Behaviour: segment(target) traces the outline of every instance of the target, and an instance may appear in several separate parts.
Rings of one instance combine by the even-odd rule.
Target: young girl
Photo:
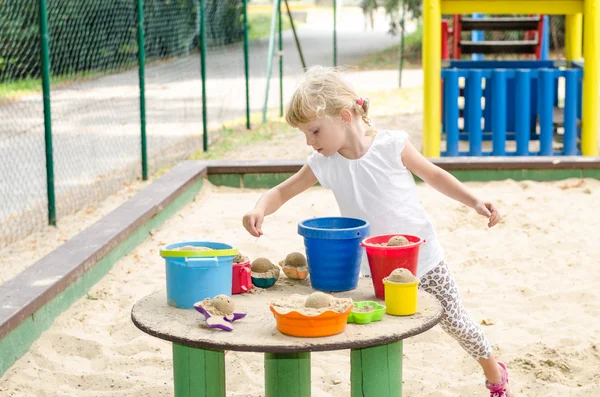
[[[417,200],[413,173],[445,195],[472,208],[479,214],[488,218],[488,228],[498,224],[500,216],[494,204],[477,198],[458,180],[423,157],[408,140],[407,133],[400,131],[380,131],[370,135],[369,100],[360,97],[337,70],[319,67],[308,69],[303,81],[295,92],[287,110],[286,119],[289,124],[301,130],[306,135],[306,143],[316,151],[300,171],[279,185],[269,190],[243,218],[243,226],[255,237],[261,236],[264,217],[273,213],[293,197],[319,182],[322,186],[333,191],[342,216],[364,219],[371,223],[371,235],[402,233],[420,236],[428,242],[420,248],[418,268],[419,287],[435,296],[445,308],[441,326],[482,366],[491,397],[511,397],[506,366],[494,358],[490,344],[480,328],[470,317],[460,301],[456,283],[444,259],[444,254],[428,216]]]

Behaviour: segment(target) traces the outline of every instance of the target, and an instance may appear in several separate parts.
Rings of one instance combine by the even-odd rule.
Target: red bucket
[[[389,235],[380,235],[367,238],[361,244],[366,250],[374,288],[376,297],[380,299],[385,299],[383,278],[389,276],[392,271],[398,268],[404,268],[408,270],[416,277],[418,263],[419,249],[424,240],[416,236],[401,234],[391,234]],[[404,236],[411,244],[403,246],[384,246],[378,245],[387,243],[392,236]]]
[[[233,264],[232,275],[232,294],[241,294],[247,292],[252,289],[251,274],[251,264],[249,260],[247,262],[239,264],[235,263]]]

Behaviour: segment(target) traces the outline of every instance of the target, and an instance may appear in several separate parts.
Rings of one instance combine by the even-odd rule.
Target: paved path
[[[124,182],[140,175],[140,146],[138,71],[132,70],[52,91],[53,136],[56,192],[59,215],[82,207],[114,191]],[[23,97],[18,101],[0,107],[0,202],[0,246],[3,236],[24,228],[21,211],[33,209],[39,218],[44,219],[46,195],[43,110],[40,94]],[[147,127],[151,172],[180,159],[185,158],[202,146],[201,91],[199,55],[192,55],[172,61],[148,66],[146,70]],[[245,89],[242,46],[238,44],[209,50],[207,62],[207,95],[209,128],[216,128],[233,119],[243,119],[245,114]],[[364,32],[362,14],[355,8],[344,10],[338,21],[338,65],[348,65],[365,56],[393,45],[399,40],[387,34],[385,19],[380,15],[379,30]],[[306,24],[299,27],[298,32],[308,66],[317,64],[332,65],[332,14],[319,11],[310,13]],[[252,41],[250,47],[250,93],[253,112],[261,112],[265,97],[268,39]],[[283,33],[284,49],[284,90],[286,97],[290,95],[301,72],[301,65],[291,30]],[[268,106],[275,108],[279,105],[278,63],[274,62]],[[371,76],[381,84],[388,84],[390,78]],[[11,216],[15,218],[11,227],[2,222]]]

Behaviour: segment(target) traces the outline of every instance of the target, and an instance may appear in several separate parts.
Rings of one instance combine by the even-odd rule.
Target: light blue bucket
[[[178,308],[191,309],[196,302],[222,294],[232,296],[232,274],[233,260],[239,251],[229,245],[221,243],[204,241],[193,241],[191,242],[182,242],[169,245],[160,250],[161,257],[165,258],[166,266],[167,304]],[[213,250],[180,250],[176,249],[185,246],[204,247],[210,248]]]

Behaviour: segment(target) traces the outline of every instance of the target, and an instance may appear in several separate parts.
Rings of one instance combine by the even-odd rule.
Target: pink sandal
[[[486,379],[486,387],[490,392],[490,397],[513,397],[513,394],[509,391],[508,378],[508,374],[505,363],[499,362],[498,363],[501,369],[502,377],[502,381],[498,383],[491,384]]]

